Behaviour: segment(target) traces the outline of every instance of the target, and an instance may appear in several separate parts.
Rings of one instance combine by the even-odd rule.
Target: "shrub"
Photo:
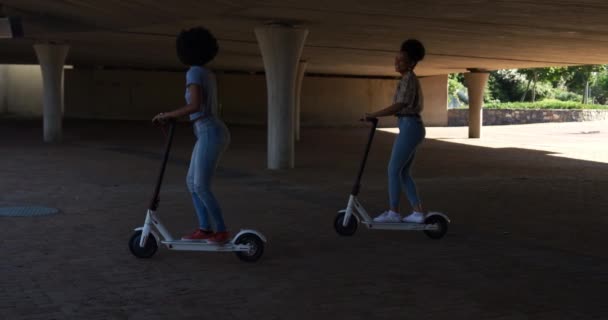
[[[581,102],[567,101],[563,101],[547,99],[547,100],[540,101],[532,103],[530,102],[494,103],[489,103],[484,105],[484,108],[493,109],[608,109],[608,106],[602,105],[582,104]]]

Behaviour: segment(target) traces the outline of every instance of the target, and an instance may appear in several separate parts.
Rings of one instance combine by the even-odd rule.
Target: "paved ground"
[[[440,241],[429,240],[421,233],[359,230],[352,238],[337,237],[331,226],[336,211],[344,207],[367,132],[363,129],[306,129],[297,150],[297,170],[274,172],[265,171],[265,130],[252,128],[233,128],[233,143],[221,166],[215,189],[225,208],[227,221],[233,231],[245,226],[263,231],[270,240],[265,257],[257,264],[243,264],[232,254],[206,254],[161,250],[149,261],[133,258],[126,245],[132,229],[142,223],[159,162],[161,135],[147,124],[126,122],[66,122],[65,142],[60,145],[43,145],[38,122],[6,120],[0,122],[0,206],[43,205],[62,209],[59,215],[34,218],[0,218],[0,319],[495,319],[608,319],[608,254],[605,237],[608,221],[608,123],[551,124],[484,128],[484,140],[465,140],[466,128],[430,128],[414,169],[418,184],[428,209],[447,212],[453,220],[449,234]],[[184,184],[192,138],[190,129],[181,126],[161,196],[160,214],[175,234],[193,230],[195,219]],[[393,134],[381,131],[373,148],[361,198],[371,212],[386,209],[386,167]]]

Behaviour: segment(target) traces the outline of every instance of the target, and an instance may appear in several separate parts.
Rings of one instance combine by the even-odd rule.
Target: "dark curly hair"
[[[425,49],[422,43],[415,39],[408,39],[402,43],[401,47],[401,51],[407,54],[410,60],[411,59],[415,66],[418,62],[423,60],[425,56]]]
[[[183,30],[177,37],[176,44],[177,54],[180,61],[184,64],[190,66],[195,65],[202,66],[214,59],[218,52],[219,48],[216,38],[205,28],[201,27],[197,27],[186,30]]]

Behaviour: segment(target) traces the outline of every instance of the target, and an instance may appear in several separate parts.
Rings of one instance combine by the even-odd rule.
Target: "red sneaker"
[[[220,243],[224,243],[229,241],[230,240],[230,236],[228,232],[224,231],[225,232],[217,232],[212,235],[209,239],[210,242]]]
[[[192,241],[203,240],[208,240],[213,237],[214,233],[213,232],[199,229],[198,229],[190,235],[186,235],[182,237],[182,240]]]

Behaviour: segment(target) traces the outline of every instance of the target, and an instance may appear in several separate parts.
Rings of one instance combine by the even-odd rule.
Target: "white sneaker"
[[[400,214],[392,211],[387,211],[373,219],[374,222],[383,223],[397,223],[401,221],[401,217]]]
[[[402,221],[408,223],[423,223],[425,218],[425,216],[423,213],[414,211],[413,213],[405,217],[404,217]]]

